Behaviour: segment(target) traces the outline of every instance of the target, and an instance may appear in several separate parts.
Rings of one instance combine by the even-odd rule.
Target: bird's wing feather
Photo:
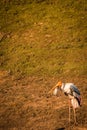
[[[73,94],[74,96],[75,94],[75,93],[79,95],[80,95],[80,91],[78,89],[75,85],[71,85],[70,87],[71,91]]]

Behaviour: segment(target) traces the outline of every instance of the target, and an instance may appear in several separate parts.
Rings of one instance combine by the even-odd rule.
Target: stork
[[[81,99],[80,92],[76,86],[72,83],[62,83],[60,80],[49,92],[49,94],[52,94],[56,96],[58,95],[58,90],[62,91],[67,97],[68,95],[69,101],[69,124],[70,122],[70,116],[71,118],[70,111],[72,109],[70,109],[72,105],[74,113],[74,123],[76,124],[77,123],[76,118],[76,109],[80,107],[81,105]]]

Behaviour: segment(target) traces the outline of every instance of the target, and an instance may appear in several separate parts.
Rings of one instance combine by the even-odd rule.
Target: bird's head
[[[55,88],[56,87],[60,89],[62,85],[62,82],[60,81],[56,84]]]
[[[49,94],[51,94],[57,95],[59,89],[60,90],[61,90],[62,82],[60,80],[49,92]],[[54,93],[55,93],[56,94],[54,94]]]

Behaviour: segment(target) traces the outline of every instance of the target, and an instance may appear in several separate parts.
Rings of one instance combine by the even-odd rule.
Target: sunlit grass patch
[[[86,15],[85,17],[86,10],[86,6],[85,1],[81,2],[75,2],[71,1],[65,2],[66,1],[61,2],[57,1],[53,3],[50,0],[48,5],[46,1],[40,3],[39,2],[35,2],[27,4],[18,4],[20,5],[14,4],[15,5],[10,4],[6,6],[0,10],[0,21],[1,33],[6,34],[5,38],[1,39],[0,50],[0,68],[3,69],[9,70],[14,74],[18,73],[18,75],[22,74],[27,75],[48,75],[50,76],[55,75],[59,75],[69,73],[73,73],[74,76],[77,73],[81,75],[82,74],[86,75],[86,56],[87,58],[86,50],[87,46],[86,41],[87,41],[86,34],[87,33],[86,28]]]

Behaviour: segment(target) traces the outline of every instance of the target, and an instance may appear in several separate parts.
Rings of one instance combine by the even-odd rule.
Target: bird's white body
[[[77,98],[72,98],[71,100],[71,104],[74,109],[81,107],[80,106],[77,100],[75,99]]]
[[[73,93],[73,94],[77,93],[80,94],[80,93],[77,87],[72,83],[64,83],[66,84],[62,83],[61,89],[68,94],[71,94],[71,90],[76,93]],[[72,95],[74,96],[76,95]]]
[[[70,89],[71,85],[74,86],[74,84],[72,83],[66,83],[65,85],[63,82],[61,88],[64,92],[69,93],[70,93]]]
[[[69,123],[70,121],[70,111],[71,105],[72,105],[74,112],[74,120],[76,124],[76,114],[75,109],[81,106],[81,101],[80,92],[76,86],[72,83],[65,83],[59,82],[55,85],[57,86],[55,86],[51,89],[50,93],[53,92],[53,95],[57,96],[58,94],[58,90],[64,91],[63,92],[64,94],[69,97]]]
[[[68,94],[68,96],[71,101],[71,103],[72,107],[76,109],[76,108],[80,107],[80,103],[79,105],[78,99],[80,102],[80,93],[77,87],[72,83],[62,83],[61,89],[67,96]],[[56,87],[53,92],[53,95],[56,95],[54,96],[58,95],[58,88]]]

